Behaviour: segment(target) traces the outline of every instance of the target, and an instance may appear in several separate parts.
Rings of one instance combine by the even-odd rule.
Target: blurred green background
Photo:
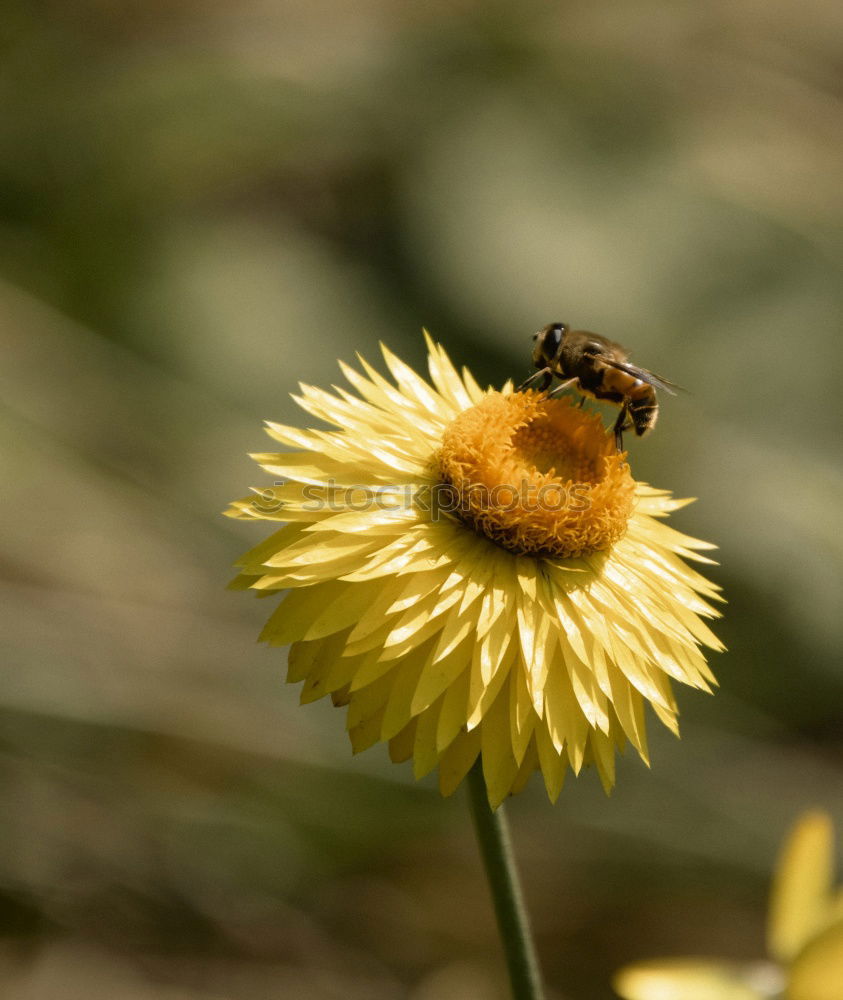
[[[652,725],[653,771],[627,756],[609,800],[592,773],[571,781],[553,808],[536,780],[509,808],[552,997],[607,998],[611,971],[628,960],[669,953],[761,956],[767,879],[781,835],[803,806],[826,805],[843,821],[843,673],[841,669],[841,403],[843,7],[831,0],[458,3],[216,2],[4,1],[0,71],[0,433],[3,439],[2,606],[0,884],[0,986],[15,1000],[502,999],[506,995],[495,930],[462,795],[446,801],[377,748],[352,760],[339,713],[323,702],[299,709],[279,652],[254,644],[268,605],[224,590],[232,561],[262,533],[218,516],[227,501],[264,482],[245,453],[266,448],[260,420],[302,421],[288,397],[299,379],[323,385],[337,380],[336,357],[376,359],[379,338],[416,366],[423,364],[422,324],[486,384],[527,375],[531,332],[554,319],[599,331],[632,347],[634,359],[691,390],[666,402],[656,435],[630,444],[636,477],[701,499],[673,522],[722,546],[717,576],[731,602],[719,631],[731,650],[713,664],[723,686],[714,699],[683,690],[681,743]]]

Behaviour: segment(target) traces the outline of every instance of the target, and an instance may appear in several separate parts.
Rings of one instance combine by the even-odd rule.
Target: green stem
[[[503,942],[514,1000],[543,1000],[543,991],[540,973],[528,917],[512,852],[508,827],[502,805],[494,813],[488,804],[487,791],[479,759],[468,774],[468,784],[473,820],[495,908],[499,930]]]

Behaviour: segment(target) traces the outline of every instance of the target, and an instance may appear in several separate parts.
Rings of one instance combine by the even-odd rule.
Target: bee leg
[[[516,391],[523,391],[539,379],[543,381],[538,391],[543,391],[547,389],[552,380],[552,372],[549,367],[545,367],[532,375],[519,386]]]
[[[577,376],[566,380],[560,383],[549,393],[548,398],[557,398],[559,395],[578,381]]]
[[[614,424],[613,430],[615,439],[616,449],[618,453],[623,452],[623,432],[626,428],[623,418],[625,415],[622,410],[621,414]]]
[[[578,404],[578,408],[582,408],[583,407],[586,400],[586,397],[583,395],[581,395]]]
[[[623,431],[631,428],[632,424],[629,418],[629,404],[628,400],[624,399],[620,412],[613,428],[615,438],[616,448],[619,453],[623,450],[622,437]]]

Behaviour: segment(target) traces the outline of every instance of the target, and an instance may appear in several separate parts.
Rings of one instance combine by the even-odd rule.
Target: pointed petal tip
[[[509,791],[504,792],[500,794],[494,794],[487,785],[487,800],[492,811],[495,812],[511,794]]]
[[[555,805],[558,800],[561,793],[564,782],[558,785],[558,787],[548,788],[546,787],[546,791],[549,800],[552,805]]]
[[[598,772],[601,784],[601,785],[606,796],[610,797],[614,789],[615,783],[614,779],[603,775]]]

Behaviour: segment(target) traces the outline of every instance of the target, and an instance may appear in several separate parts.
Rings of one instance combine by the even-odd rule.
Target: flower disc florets
[[[569,399],[550,399],[538,392],[510,394],[490,393],[482,402],[460,414],[445,431],[438,466],[442,482],[453,488],[455,512],[474,529],[512,552],[561,558],[576,558],[607,550],[624,534],[634,503],[635,484],[624,457],[616,452],[613,438],[607,434],[599,417],[572,406]]]

